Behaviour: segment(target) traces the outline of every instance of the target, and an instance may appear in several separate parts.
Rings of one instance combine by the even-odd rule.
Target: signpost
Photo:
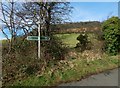
[[[38,41],[38,58],[40,58],[40,41],[49,41],[50,39],[50,37],[44,36],[27,36],[27,40],[34,40]]]
[[[43,41],[49,41],[50,39],[50,37],[44,36],[27,36],[27,40],[33,40],[40,41],[38,40]]]

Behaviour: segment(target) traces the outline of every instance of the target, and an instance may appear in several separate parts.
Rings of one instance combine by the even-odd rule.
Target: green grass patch
[[[75,47],[78,42],[76,39],[79,35],[80,34],[73,33],[71,34],[56,34],[55,36],[59,37],[62,41],[62,42],[71,48]]]
[[[61,39],[63,43],[67,45],[68,47],[73,48],[74,48],[79,41],[78,42],[77,37],[81,34],[79,33],[72,33],[70,34],[58,34],[54,35]],[[88,35],[88,40],[92,42],[93,44],[97,42],[99,40],[95,39],[97,38],[96,34],[92,33],[87,33]]]

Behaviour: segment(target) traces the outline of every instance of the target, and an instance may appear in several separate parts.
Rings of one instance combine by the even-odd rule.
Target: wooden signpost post
[[[49,41],[50,39],[50,37],[44,36],[27,36],[27,40],[32,40],[36,41],[34,40],[38,41],[38,58],[40,58],[40,41]]]

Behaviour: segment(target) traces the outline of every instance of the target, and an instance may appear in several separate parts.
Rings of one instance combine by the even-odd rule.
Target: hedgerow
[[[119,23],[120,19],[117,17],[112,17],[107,20],[103,22],[102,26],[103,34],[105,41],[105,48],[106,52],[112,55],[116,55],[118,52],[120,48],[120,30]]]

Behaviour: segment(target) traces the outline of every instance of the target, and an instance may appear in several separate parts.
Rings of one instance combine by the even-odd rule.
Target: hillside
[[[99,30],[99,33],[101,29],[101,25],[102,23],[98,21],[91,21],[87,22],[76,22],[72,23],[68,22],[70,23],[59,24],[51,25],[51,32],[56,34],[57,32],[57,34],[60,33],[77,33],[82,31],[91,32],[98,32]],[[36,32],[39,32],[35,29],[33,29],[28,35],[31,36],[33,35],[36,36],[39,34]]]
[[[101,28],[101,24],[103,23],[96,21],[90,21],[88,22],[81,22],[71,23],[59,24],[52,26],[52,30],[54,30],[54,32],[61,33],[67,33],[65,32],[70,33],[76,32],[75,33],[77,32],[86,31],[93,31],[91,32],[98,30],[102,29]]]

